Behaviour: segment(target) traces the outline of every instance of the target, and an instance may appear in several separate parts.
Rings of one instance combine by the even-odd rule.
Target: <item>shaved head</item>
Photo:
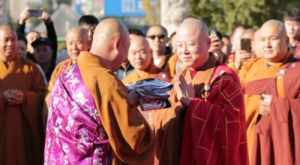
[[[11,27],[7,25],[1,25],[0,28],[0,60],[4,61],[5,62],[13,60],[17,57],[17,38],[15,30]]]
[[[260,33],[262,52],[263,50],[263,58],[271,62],[281,62],[287,58],[288,52],[288,40],[285,29],[284,25],[281,21],[275,20],[270,20],[266,22],[265,22],[260,29]]]
[[[94,33],[93,40],[92,44],[91,49],[96,49],[102,45],[107,45],[109,41],[111,41],[113,38],[120,37],[123,35],[127,34],[127,36],[129,35],[126,26],[121,22],[116,19],[110,18],[109,18],[102,20],[96,27]]]
[[[284,22],[282,22],[278,20],[269,20],[267,21],[263,24],[261,28],[262,30],[263,31],[268,30],[268,29],[272,31],[274,31],[278,33],[280,35],[286,36],[286,32],[285,27],[283,23]]]
[[[75,27],[71,29],[67,32],[66,36],[66,40],[70,39],[70,37],[74,36],[78,36],[83,39],[88,39],[88,31],[86,29],[79,27]]]
[[[151,49],[145,37],[132,34],[130,36],[130,45],[128,55],[128,59],[130,63],[134,68],[138,70],[146,71],[151,68],[152,62],[152,58]]]
[[[87,29],[84,29],[80,27],[75,27],[68,31],[68,32],[66,36],[66,43],[68,55],[72,60],[76,60],[77,57],[81,51],[89,51],[90,45],[90,38],[88,33],[89,33]]]
[[[125,25],[120,21],[116,19],[112,18],[108,18],[103,20],[96,26],[94,33],[92,44],[90,51],[91,53],[100,57],[102,61],[103,65],[104,65],[110,69],[117,69],[121,64],[127,57],[128,50],[129,44],[129,36],[128,31]]]
[[[177,30],[177,37],[176,41],[177,47],[177,51],[179,58],[183,63],[184,67],[189,67],[198,68],[200,67],[207,61],[208,57],[208,51],[210,44],[208,29],[207,25],[202,21],[194,18],[187,18],[180,24]]]
[[[202,21],[198,19],[192,18],[187,18],[183,20],[183,21],[178,28],[178,29],[182,29],[182,28],[186,30],[187,29],[185,28],[189,26],[188,30],[193,31],[195,35],[203,35],[204,38],[206,34],[207,38],[209,35],[209,31],[207,25]]]

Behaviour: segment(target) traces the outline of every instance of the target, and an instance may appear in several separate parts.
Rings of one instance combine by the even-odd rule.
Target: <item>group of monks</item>
[[[146,36],[128,32],[127,27],[119,20],[112,18],[103,19],[96,27],[91,41],[88,31],[79,27],[71,28],[66,35],[66,45],[69,58],[57,65],[47,85],[39,68],[32,62],[21,57],[17,52],[17,38],[14,29],[5,25],[0,25],[0,165],[64,165],[107,165],[111,164],[148,165],[249,165],[300,165],[300,63],[289,47],[289,41],[284,23],[277,20],[267,20],[256,32],[253,47],[255,55],[232,67],[221,61],[216,54],[209,53],[212,44],[219,45],[211,40],[208,27],[203,21],[189,16],[181,22],[176,31],[174,55],[168,59],[163,53],[167,31],[162,26],[156,25],[149,29]],[[139,95],[133,91],[128,92],[126,85],[149,78],[160,79],[174,83],[169,97],[170,107],[145,111],[139,108]],[[127,59],[134,69],[121,80],[114,73]]]

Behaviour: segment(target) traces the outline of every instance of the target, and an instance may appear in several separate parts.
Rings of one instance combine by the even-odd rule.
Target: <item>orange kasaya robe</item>
[[[173,78],[175,76],[176,72],[176,66],[178,61],[178,57],[175,53],[174,55],[172,55],[168,61],[167,65],[165,69],[167,73],[168,73],[171,78]]]
[[[1,60],[0,63],[0,134],[0,165],[42,165],[42,153],[43,137],[41,113],[42,107],[43,97],[46,90],[46,86],[41,73],[35,64],[24,59],[20,58],[6,66]],[[24,94],[24,102],[19,105],[12,105],[6,102],[2,93],[8,89],[14,89],[21,90]]]
[[[221,65],[217,66],[213,63],[199,70],[188,70],[183,72],[185,78],[189,81],[188,76],[192,77],[192,82],[190,82],[194,87],[196,94],[187,108],[184,124],[183,137],[181,148],[180,165],[248,165],[248,156],[246,140],[246,132],[243,96],[239,80],[235,72],[225,65]]]
[[[125,77],[122,81],[123,83],[127,85],[129,84],[136,83],[138,81],[147,79],[152,78],[156,78],[164,80],[169,81],[169,77],[168,74],[162,71],[161,71],[152,65],[145,71],[135,69]]]
[[[263,59],[258,60],[253,62],[252,66],[246,69],[242,69],[239,75],[243,84],[245,95],[247,133],[250,162],[251,165],[259,164],[264,165],[274,164],[279,165],[289,165],[300,164],[300,128],[299,124],[300,116],[300,71],[300,63],[291,57],[285,62],[269,64]],[[259,114],[259,108],[261,96],[263,94],[272,95],[271,108],[269,115],[263,116]]]
[[[108,137],[109,143],[111,147],[113,158],[113,164],[116,165],[122,164],[139,165],[149,165],[153,164],[153,138],[152,131],[143,116],[135,107],[130,105],[128,101],[128,93],[127,89],[120,80],[117,79],[112,71],[105,68],[98,57],[87,52],[83,52],[78,56],[77,62],[84,84],[91,93],[94,98],[104,129]]]

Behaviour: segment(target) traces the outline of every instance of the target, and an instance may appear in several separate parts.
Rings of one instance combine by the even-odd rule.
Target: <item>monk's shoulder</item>
[[[237,74],[233,69],[226,65],[219,65],[215,70],[214,77],[213,75],[213,80],[214,84],[219,84],[216,86],[220,87],[220,89],[221,91],[230,86],[230,88],[235,89],[241,90],[241,84],[239,78]]]
[[[60,68],[64,66],[67,66],[72,64],[72,61],[70,59],[66,59],[62,61],[57,64],[55,68]]]
[[[22,66],[21,70],[22,68],[23,73],[28,74],[34,72],[40,72],[39,65],[30,60],[26,59],[21,59],[21,64],[22,62],[21,68]]]
[[[102,68],[98,67],[100,68],[96,68],[93,73],[95,73],[94,75],[97,83],[100,89],[107,91],[119,90],[120,88],[124,88],[124,86],[122,82],[118,79],[117,78],[112,71],[109,70],[101,67]]]

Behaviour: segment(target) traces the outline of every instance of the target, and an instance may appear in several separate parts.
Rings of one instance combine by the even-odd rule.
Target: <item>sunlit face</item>
[[[289,38],[293,38],[293,39],[300,36],[300,22],[298,21],[289,20],[285,20],[285,26],[287,34],[287,35]]]
[[[135,69],[140,70],[146,71],[151,65],[152,61],[152,57],[151,50],[147,42],[144,38],[139,36],[131,35],[130,38],[130,45],[128,55],[128,59],[130,63]]]
[[[185,67],[190,67],[197,68],[202,66],[206,61],[208,57],[208,52],[209,46],[210,44],[208,35],[202,34],[197,30],[192,30],[187,26],[183,27],[180,27],[177,32],[177,40],[176,44],[178,57]]]
[[[46,64],[50,63],[52,55],[52,50],[50,46],[49,45],[41,44],[43,45],[39,45],[34,48],[34,55],[33,53],[34,58],[37,62],[39,64]]]
[[[76,59],[81,51],[88,51],[90,47],[90,42],[88,36],[84,36],[83,34],[80,34],[80,31],[75,31],[77,32],[72,32],[72,33],[67,35],[66,42],[66,44],[68,55],[72,60],[76,60]]]
[[[167,39],[167,35],[163,30],[161,27],[157,26],[152,26],[154,27],[150,27],[150,28],[147,32],[147,39],[151,48],[153,52],[164,53],[164,52],[166,48]]]
[[[13,59],[17,56],[16,49],[17,51],[17,39],[16,34],[13,30],[6,28],[5,28],[0,31],[0,56],[1,60],[5,61]]]
[[[283,59],[286,55],[288,51],[288,44],[287,37],[284,31],[280,31],[282,30],[277,27],[273,26],[263,26],[260,31],[261,45],[263,56],[263,58],[267,59],[269,61],[274,62],[278,62]]]

